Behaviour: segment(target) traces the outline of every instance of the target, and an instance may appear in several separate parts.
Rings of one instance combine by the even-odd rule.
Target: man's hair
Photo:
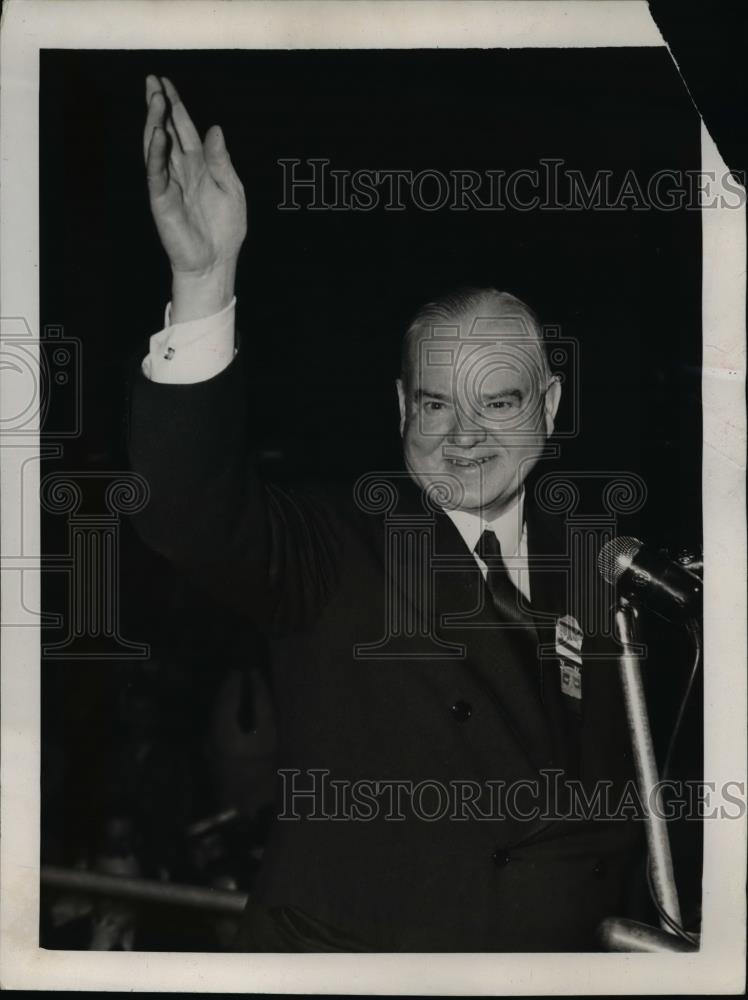
[[[482,321],[510,315],[519,319],[523,327],[536,335],[542,350],[542,364],[550,375],[550,368],[541,324],[536,313],[529,305],[510,293],[491,287],[462,287],[423,305],[412,318],[404,334],[401,355],[400,376],[405,388],[409,389],[413,370],[414,346],[422,335],[431,335],[435,327],[452,325],[462,317],[470,315]]]

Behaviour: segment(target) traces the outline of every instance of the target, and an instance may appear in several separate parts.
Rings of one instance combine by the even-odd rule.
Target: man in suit
[[[625,909],[626,880],[639,843],[638,825],[627,818],[581,815],[565,782],[576,781],[590,802],[599,788],[621,790],[632,776],[614,659],[582,606],[571,605],[565,527],[534,499],[527,483],[552,430],[562,388],[550,369],[536,318],[524,302],[494,289],[466,289],[422,307],[406,332],[398,390],[404,468],[360,479],[349,495],[286,490],[261,482],[252,465],[241,352],[235,348],[233,288],[237,257],[247,228],[243,193],[217,126],[201,141],[170,81],[148,77],[145,151],[152,212],[174,275],[166,328],[154,336],[132,389],[130,443],[133,465],[150,483],[150,503],[135,519],[143,538],[214,596],[248,616],[272,640],[279,719],[279,814],[237,946],[249,950],[554,951],[595,949],[598,921]],[[559,664],[559,641],[568,653]]]

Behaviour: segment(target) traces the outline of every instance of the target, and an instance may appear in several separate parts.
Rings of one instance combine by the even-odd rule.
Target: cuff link
[[[164,360],[171,360],[175,354],[175,349],[172,347],[168,347],[167,351],[163,356]]]

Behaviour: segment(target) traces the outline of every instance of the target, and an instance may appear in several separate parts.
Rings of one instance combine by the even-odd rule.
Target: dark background
[[[656,532],[686,542],[699,511],[700,219],[697,211],[420,212],[278,212],[282,194],[280,157],[327,157],[335,168],[517,169],[537,167],[540,157],[560,158],[590,179],[600,168],[614,171],[613,191],[631,168],[643,183],[658,169],[699,169],[699,120],[665,50],[595,50],[584,51],[249,52],[191,53],[44,52],[42,62],[42,317],[82,340],[85,432],[65,453],[121,460],[124,364],[161,325],[169,288],[168,269],[149,216],[142,164],[144,74],[154,71],[173,77],[201,133],[219,121],[248,196],[250,228],[238,275],[239,321],[260,377],[252,385],[261,447],[279,445],[295,470],[338,478],[398,457],[393,383],[403,325],[414,308],[437,291],[459,284],[494,284],[527,299],[547,322],[580,342],[581,436],[563,448],[567,468],[637,470],[652,487],[646,518]]]
[[[278,212],[282,175],[277,159],[324,157],[337,169],[533,169],[541,158],[558,158],[590,179],[601,168],[613,171],[613,191],[631,168],[643,185],[655,170],[699,170],[699,118],[665,49],[320,52],[43,52],[41,60],[41,324],[57,324],[82,343],[83,431],[45,471],[125,469],[126,379],[161,323],[169,291],[169,272],[149,215],[142,158],[145,73],[156,72],[174,80],[200,132],[220,122],[249,201],[249,232],[238,275],[238,321],[255,376],[250,381],[259,450],[269,476],[348,481],[364,470],[392,467],[400,458],[394,386],[402,331],[412,310],[436,293],[461,283],[497,285],[527,300],[545,321],[579,342],[580,377],[567,387],[558,425],[569,428],[573,392],[580,400],[580,434],[564,444],[558,467],[569,470],[632,471],[644,477],[649,493],[638,530],[657,545],[699,547],[701,534],[701,220],[696,210],[436,212]],[[205,710],[227,669],[263,659],[256,641],[224,613],[210,607],[156,556],[146,551],[125,523],[122,527],[122,628],[128,639],[150,643],[170,680],[159,682],[172,725],[171,744],[194,756],[206,729]],[[55,662],[44,665],[43,688],[46,774],[61,773],[49,786],[44,821],[48,856],[68,863],[118,800],[102,745],[117,749],[116,706],[132,676],[122,664]],[[43,517],[45,552],[65,549],[65,517]],[[666,722],[687,664],[679,650],[663,701]],[[184,815],[220,807],[208,777]],[[46,584],[45,609],[56,609],[64,598],[53,581]],[[54,393],[47,426],[51,440],[63,399]]]

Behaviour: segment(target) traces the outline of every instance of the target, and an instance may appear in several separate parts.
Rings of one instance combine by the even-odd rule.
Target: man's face
[[[497,515],[517,498],[525,478],[538,460],[554,420],[560,397],[560,383],[550,377],[543,361],[543,346],[528,324],[511,316],[482,320],[469,316],[460,318],[442,337],[438,331],[425,331],[412,349],[409,384],[397,382],[405,460],[412,477],[424,488],[442,483],[450,497],[443,506]]]

